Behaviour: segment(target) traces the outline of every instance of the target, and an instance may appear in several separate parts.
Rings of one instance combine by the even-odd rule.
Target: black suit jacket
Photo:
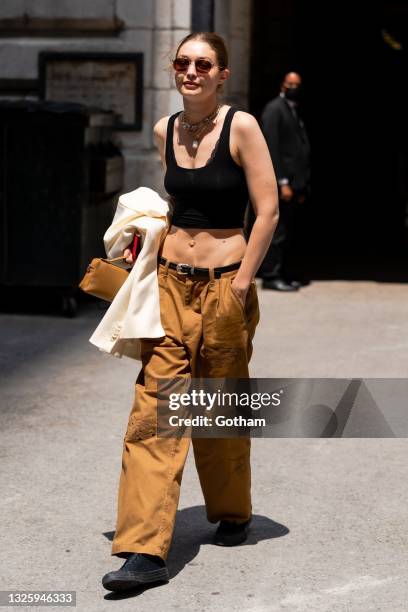
[[[296,190],[304,190],[310,183],[310,143],[303,122],[295,117],[287,101],[281,95],[267,103],[262,113],[260,123],[269,149],[277,179],[287,178],[291,187]]]

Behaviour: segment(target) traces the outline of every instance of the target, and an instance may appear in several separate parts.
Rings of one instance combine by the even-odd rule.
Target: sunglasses
[[[182,72],[186,71],[189,67],[192,61],[194,62],[196,69],[198,73],[208,73],[215,64],[212,64],[209,60],[203,59],[191,60],[188,58],[182,57],[178,57],[173,60],[173,68],[178,72]]]

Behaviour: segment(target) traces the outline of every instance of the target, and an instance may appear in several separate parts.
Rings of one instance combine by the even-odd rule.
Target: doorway
[[[383,3],[381,13],[357,15],[342,3],[331,3],[324,14],[321,7],[297,0],[253,0],[252,27],[252,52],[250,71],[250,111],[259,119],[264,105],[278,94],[283,75],[289,70],[296,70],[302,75],[304,86],[302,113],[312,143],[312,196],[299,213],[292,257],[306,267],[312,278],[353,278],[406,281],[408,244],[407,231],[408,172],[407,87],[408,8],[403,1]]]

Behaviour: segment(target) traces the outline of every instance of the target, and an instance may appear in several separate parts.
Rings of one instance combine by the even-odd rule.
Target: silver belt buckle
[[[189,265],[190,264],[182,263],[178,263],[176,266],[176,271],[181,274],[188,274],[189,272],[192,274],[194,270],[194,267]],[[190,270],[186,271],[184,271],[183,272],[182,267],[186,267]],[[191,273],[190,271],[191,269]]]

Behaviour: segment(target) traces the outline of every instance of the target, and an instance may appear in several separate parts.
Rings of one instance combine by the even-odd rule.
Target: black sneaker
[[[247,539],[250,524],[252,519],[251,518],[247,521],[239,524],[223,520],[220,523],[213,537],[213,543],[219,546],[232,546],[239,545]]]
[[[103,576],[102,583],[105,589],[112,591],[121,591],[136,588],[146,584],[161,581],[169,581],[169,575],[168,570],[164,560],[157,556],[141,553],[132,553],[119,570],[110,572]]]
[[[296,279],[291,280],[287,281],[291,286],[297,289],[299,289],[303,286],[301,281]]]
[[[262,283],[262,289],[270,289],[278,291],[291,292],[297,291],[299,287],[296,287],[290,284],[283,279],[279,278],[273,278],[269,279],[265,278]]]

